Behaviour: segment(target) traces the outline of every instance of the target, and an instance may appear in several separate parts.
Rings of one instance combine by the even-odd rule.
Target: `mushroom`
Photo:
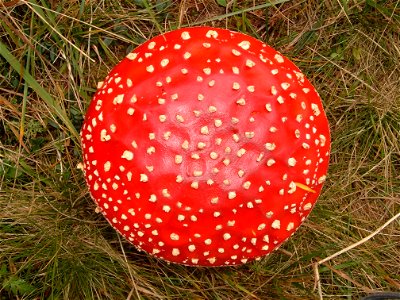
[[[128,54],[109,74],[99,86],[88,109],[81,133],[85,178],[92,197],[103,215],[116,230],[140,250],[167,261],[186,265],[209,266],[238,265],[263,257],[278,247],[293,234],[310,213],[320,193],[327,172],[330,149],[330,136],[328,124],[319,95],[309,81],[291,61],[261,41],[241,33],[209,27],[193,27],[171,31],[151,39]]]

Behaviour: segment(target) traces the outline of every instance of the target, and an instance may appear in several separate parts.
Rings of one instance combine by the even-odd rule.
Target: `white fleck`
[[[145,174],[140,174],[140,182],[147,182],[148,180],[148,176]]]
[[[211,38],[209,37],[217,38],[218,36],[218,35],[217,31],[213,30],[209,30],[206,34],[206,37]]]
[[[276,144],[274,143],[266,143],[265,146],[266,149],[270,151],[272,151],[276,148]]]
[[[288,190],[288,194],[293,194],[296,190],[297,187],[295,183],[292,181],[291,183],[290,181],[289,187],[290,189]]]
[[[168,65],[169,64],[169,60],[167,59],[162,59],[160,63],[161,66],[164,67]]]
[[[215,197],[211,199],[211,204],[217,204],[219,199],[218,197]]]
[[[212,241],[211,239],[207,239],[203,242],[207,245],[211,245]]]
[[[157,198],[155,194],[151,194],[149,200],[149,201],[154,203],[155,202],[157,201]]]
[[[210,75],[211,73],[211,68],[204,68],[203,71],[206,75]]]
[[[137,98],[136,94],[133,94],[130,100],[131,103],[136,103],[137,102]]]
[[[248,50],[249,49],[251,44],[250,43],[249,41],[243,40],[245,41],[241,41],[238,45],[240,47],[245,50]]]
[[[257,158],[256,161],[259,162],[263,159],[264,155],[264,154],[262,151]]]
[[[166,189],[162,189],[162,195],[167,198],[171,197],[170,193],[169,193],[168,189],[164,188]]]
[[[173,248],[172,253],[173,256],[178,256],[180,253],[179,249],[177,248]]]
[[[214,257],[206,259],[211,263],[209,264],[214,264],[216,260],[216,258]]]
[[[196,117],[199,117],[201,115],[201,111],[197,110],[194,110],[193,112]]]
[[[238,67],[232,67],[232,72],[235,74],[239,74],[240,72]]]
[[[147,154],[151,155],[152,154],[156,152],[154,151],[156,151],[154,146],[151,146],[146,150]]]
[[[242,148],[238,150],[237,155],[238,157],[242,157],[246,152],[247,151],[243,148]]]
[[[199,142],[197,145],[198,149],[204,149],[206,147],[206,143],[202,142]]]
[[[288,159],[288,164],[289,166],[294,167],[295,166],[297,162],[295,158],[292,157]]]
[[[222,120],[218,119],[214,120],[214,124],[216,128],[217,126],[217,128],[221,126],[222,126]]]
[[[171,240],[177,241],[178,239],[179,241],[179,235],[175,233],[171,233],[170,236]]]
[[[199,160],[200,159],[200,155],[196,153],[192,153],[191,156],[192,159]]]
[[[202,94],[198,94],[197,99],[200,101],[204,100],[204,95]]]
[[[321,115],[319,114],[321,113],[319,108],[317,104],[313,103],[312,102],[311,107],[312,109],[315,116]]]
[[[191,187],[194,189],[198,189],[199,185],[200,184],[196,181],[194,181],[191,183]]]
[[[287,90],[290,86],[290,84],[286,82],[285,82],[281,83],[281,85],[282,89]]]
[[[250,68],[254,67],[256,64],[255,62],[249,59],[247,59],[246,62],[246,66]]]
[[[239,90],[240,88],[240,84],[238,82],[234,82],[232,86],[233,89],[235,90]]]
[[[253,86],[248,86],[247,89],[249,92],[254,92],[255,91],[255,87]]]
[[[111,166],[111,165],[110,161],[107,161],[104,165],[104,171],[107,172],[110,170]]]
[[[279,63],[283,63],[284,61],[283,57],[279,54],[275,54],[274,59]]]
[[[183,33],[182,31],[181,37],[183,40],[187,40],[191,38],[189,32],[185,31]]]
[[[243,106],[247,103],[246,102],[244,98],[240,98],[240,99],[236,101],[237,104]]]
[[[146,71],[150,73],[154,72],[154,66],[152,65],[150,65],[146,67]]]
[[[167,213],[171,211],[171,207],[167,205],[164,205],[162,209],[163,209],[163,211]]]
[[[267,166],[271,166],[275,164],[275,160],[271,158],[269,160],[268,158],[267,165]]]
[[[233,134],[232,137],[235,142],[239,142],[240,139],[238,134]]]
[[[244,189],[249,189],[251,185],[251,182],[249,181],[245,181],[247,182],[244,182],[242,186],[243,186]]]
[[[232,49],[232,53],[236,56],[240,56],[241,54],[241,52],[235,49]]]
[[[236,192],[234,191],[229,191],[228,195],[228,199],[232,199],[231,200],[235,198],[236,196]]]
[[[275,229],[280,229],[280,220],[274,220],[271,225],[272,228]]]
[[[203,174],[203,172],[199,170],[195,170],[194,172],[193,170],[193,176],[197,177],[201,177]]]
[[[267,103],[265,106],[266,110],[269,112],[273,111],[272,110],[272,107],[270,103]]]
[[[183,123],[185,121],[182,115],[177,114],[176,116],[176,120],[181,123]]]
[[[272,75],[275,75],[279,73],[279,70],[277,69],[272,69],[271,72]]]
[[[122,155],[121,158],[123,158],[127,160],[132,160],[134,156],[134,155],[131,151],[125,150]]]
[[[321,184],[326,181],[326,175],[322,175],[318,180],[318,183]]]
[[[120,104],[123,102],[124,95],[123,94],[119,94],[121,95],[117,95],[113,100],[113,104],[115,104],[113,105]]]
[[[202,126],[200,130],[201,134],[208,135],[209,133],[209,131],[208,126]]]
[[[135,109],[131,107],[132,108],[128,108],[127,113],[129,115],[133,115],[135,111]]]
[[[293,229],[294,227],[294,223],[292,222],[290,222],[287,226],[286,230],[289,231]]]
[[[126,56],[129,60],[133,60],[137,58],[136,57],[139,55],[136,53],[130,52],[132,53],[130,53]]]
[[[214,106],[209,106],[208,109],[209,112],[212,113],[216,112],[217,110],[218,109]]]
[[[184,150],[188,150],[189,148],[189,141],[185,140],[182,144],[181,146]]]
[[[191,57],[191,53],[187,52],[185,52],[183,56],[185,60],[189,59]]]
[[[254,132],[245,132],[245,136],[250,139],[254,138],[255,134]]]
[[[175,155],[175,163],[177,164],[181,164],[183,160],[182,156],[180,155]]]

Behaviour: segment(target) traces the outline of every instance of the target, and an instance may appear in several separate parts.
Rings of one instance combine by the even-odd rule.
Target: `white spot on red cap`
[[[188,31],[183,31],[181,35],[181,37],[183,40],[187,40],[191,38],[191,37]]]
[[[134,156],[134,155],[131,151],[127,150],[125,150],[122,155],[121,158],[123,158],[127,160],[132,160]]]

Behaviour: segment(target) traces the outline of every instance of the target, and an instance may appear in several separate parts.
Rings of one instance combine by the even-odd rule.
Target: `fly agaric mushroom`
[[[156,37],[139,46],[117,65],[100,85],[90,105],[81,131],[85,176],[92,197],[105,217],[114,228],[139,249],[167,261],[188,265],[217,266],[242,264],[266,255],[278,247],[294,233],[313,208],[326,177],[330,147],[329,127],[318,93],[296,66],[281,54],[260,41],[238,32],[208,27],[194,27],[172,31]]]

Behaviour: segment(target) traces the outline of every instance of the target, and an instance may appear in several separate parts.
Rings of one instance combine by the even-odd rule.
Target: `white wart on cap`
[[[85,176],[91,195],[101,211],[113,227],[139,249],[167,261],[188,265],[217,266],[242,264],[266,255],[275,249],[294,233],[313,208],[326,177],[330,147],[329,127],[318,93],[296,66],[286,58],[264,43],[244,34],[210,27],[194,27],[172,31],[152,39],[138,47],[115,67],[100,86],[89,107],[81,133]]]

